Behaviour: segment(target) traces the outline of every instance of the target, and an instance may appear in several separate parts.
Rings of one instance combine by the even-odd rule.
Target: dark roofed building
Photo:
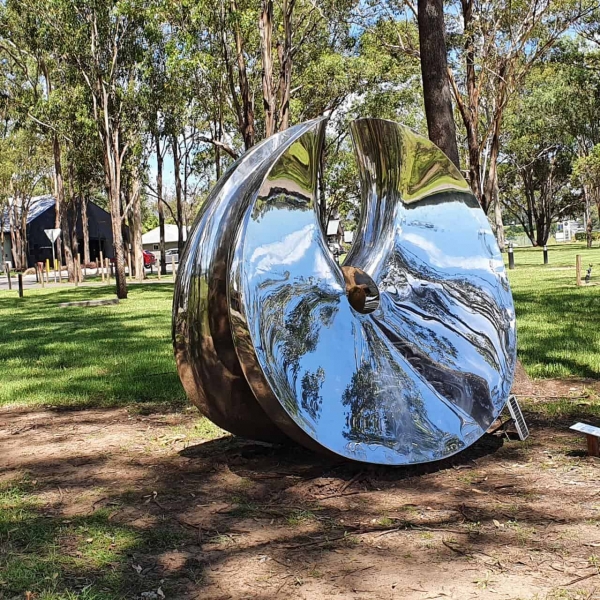
[[[55,198],[51,195],[32,198],[27,216],[28,266],[34,266],[35,262],[43,262],[47,259],[52,260],[52,250],[50,241],[43,230],[55,228]],[[106,258],[110,258],[114,256],[110,213],[89,200],[87,211],[88,219],[90,260],[94,261],[98,258],[101,250]],[[6,213],[2,221],[5,234],[4,248],[2,249],[3,261],[13,264],[9,221]],[[76,227],[77,237],[81,255],[83,258],[83,229],[80,215],[78,213]],[[69,219],[72,223],[74,215],[69,214]]]

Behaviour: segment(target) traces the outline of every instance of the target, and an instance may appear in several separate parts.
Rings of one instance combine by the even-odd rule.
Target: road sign
[[[52,244],[53,265],[54,271],[54,279],[56,284],[57,276],[56,267],[55,250],[54,243],[58,238],[60,236],[61,230],[60,228],[56,228],[52,229],[45,229],[44,231],[47,236],[50,240]]]
[[[61,231],[60,227],[55,229],[45,229],[44,231],[45,233],[52,243],[54,243],[59,236],[61,232]]]

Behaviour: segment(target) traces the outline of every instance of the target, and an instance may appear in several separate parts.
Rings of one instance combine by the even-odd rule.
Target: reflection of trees
[[[455,277],[450,279],[406,251],[401,252],[397,250],[393,258],[397,268],[405,271],[416,283],[411,286],[411,295],[406,299],[424,314],[442,324],[460,324],[460,328],[454,334],[463,336],[490,367],[499,372],[503,369],[493,341],[489,336],[490,332],[497,338],[504,349],[504,360],[509,356],[506,350],[507,339],[504,332],[508,331],[510,327],[509,318],[506,311],[506,307],[493,296],[482,286],[478,286],[466,277]],[[479,314],[490,323],[489,331],[474,331],[469,323],[469,316],[474,313]],[[421,286],[423,281],[434,285]]]
[[[302,408],[310,415],[313,420],[316,420],[321,411],[322,399],[320,391],[325,379],[325,370],[320,366],[315,373],[311,373],[307,370],[301,380],[302,392]]]
[[[346,418],[346,427],[342,435],[354,443],[379,444],[403,454],[423,454],[432,457],[439,457],[457,450],[465,444],[458,436],[444,432],[431,421],[421,390],[418,385],[403,369],[369,322],[363,320],[363,331],[366,337],[365,343],[369,350],[368,356],[364,356],[342,395],[342,403],[349,408]],[[429,407],[437,418],[442,413],[448,415],[453,411],[437,399],[440,405]],[[456,419],[462,419],[456,412]]]
[[[266,353],[265,359],[279,399],[284,402],[289,413],[296,416],[299,411],[296,389],[301,367],[301,358],[317,349],[321,329],[332,325],[337,312],[340,295],[339,291],[324,287],[322,281],[312,277],[307,278],[299,277],[294,282],[267,280],[260,285],[261,297],[260,313],[262,346]],[[301,380],[302,392],[302,406],[314,420],[320,412],[319,391],[325,379],[325,372],[319,368],[315,373],[305,370]],[[283,368],[276,368],[279,363]]]

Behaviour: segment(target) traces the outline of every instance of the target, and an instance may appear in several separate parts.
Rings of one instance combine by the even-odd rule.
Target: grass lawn
[[[185,395],[179,381],[173,357],[170,326],[173,284],[154,284],[130,285],[128,298],[117,305],[83,308],[77,307],[59,308],[59,302],[114,297],[114,288],[107,286],[50,288],[25,291],[25,298],[19,299],[14,292],[0,292],[0,365],[0,405],[17,404],[108,406],[138,402],[184,404]]]
[[[22,597],[30,589],[38,600],[111,600],[142,597],[140,593],[155,590],[146,598],[177,597],[202,597],[202,587],[219,578],[211,563],[200,560],[205,550],[219,562],[246,556],[237,536],[265,516],[262,507],[253,512],[253,493],[263,499],[266,484],[282,480],[280,451],[263,460],[264,448],[245,454],[237,439],[216,440],[212,458],[185,459],[184,449],[199,452],[205,442],[224,433],[192,410],[147,416],[134,413],[188,406],[175,369],[170,338],[172,283],[130,285],[129,298],[117,305],[85,308],[58,308],[63,301],[113,297],[113,287],[101,285],[27,290],[22,300],[14,292],[0,291],[0,405],[40,405],[54,407],[129,407],[79,413],[60,410],[43,411],[49,427],[13,410],[4,412],[5,451],[22,445],[21,466],[9,463],[0,470],[0,598]],[[541,249],[515,249],[516,269],[509,272],[517,312],[520,358],[530,375],[542,378],[573,376],[600,378],[600,286],[575,287],[575,254],[582,254],[584,266],[595,264],[592,281],[600,281],[600,249],[572,245],[550,247],[550,265],[543,266]],[[573,454],[585,444],[576,436],[552,441],[552,456],[564,462],[557,467],[543,451],[557,430],[562,437],[573,420],[597,421],[600,410],[597,394],[584,399],[528,400],[523,402],[532,426],[546,428],[540,439],[507,448],[503,459],[499,449],[485,469],[503,460],[496,476],[503,484],[521,453],[523,466],[530,465],[532,444],[540,445],[531,475],[536,482],[543,469],[549,470],[553,487],[560,476],[572,484],[573,470],[588,464]],[[490,513],[483,524],[490,536],[509,535],[520,523],[500,528],[491,519],[511,505],[522,520],[532,499],[521,479],[505,486],[510,494],[500,508]],[[293,512],[272,513],[256,527],[277,522],[270,534],[274,539],[288,529],[313,527],[315,499],[310,498]],[[463,485],[453,502],[460,507],[471,489],[448,468],[439,498],[429,501],[433,507],[448,502],[448,490]],[[417,507],[422,492],[411,484],[402,492],[394,488],[381,504]],[[360,521],[389,526],[386,509],[375,509]],[[580,523],[574,520],[564,539],[578,539]],[[241,571],[249,564],[263,565],[260,554],[234,566]],[[583,485],[562,494],[575,506],[584,499],[572,500],[573,492],[589,490]],[[265,476],[254,481],[246,475],[266,467]],[[539,505],[533,522],[536,527],[546,508]],[[227,444],[233,444],[231,468],[227,463]],[[519,505],[514,494],[523,486],[524,501]],[[469,542],[469,522],[452,526],[465,528],[465,541]],[[282,550],[277,564],[286,566],[287,555]],[[442,569],[457,564],[452,553]],[[488,479],[476,472],[478,488]],[[9,430],[9,417],[21,424]],[[331,476],[326,464],[320,467],[324,476]],[[260,585],[270,580],[260,573]],[[439,541],[438,563],[444,549]],[[280,597],[292,597],[291,589]],[[225,583],[232,578],[225,570]],[[248,470],[248,460],[257,464]]]
[[[167,403],[171,405],[186,405],[185,396],[177,375],[171,347],[170,332],[171,301],[173,288],[171,283],[130,285],[129,298],[118,305],[88,308],[58,308],[60,302],[113,296],[113,287],[100,285],[75,288],[69,287],[26,290],[24,299],[19,299],[14,290],[0,292],[0,363],[3,367],[0,376],[0,405],[21,404],[91,406],[112,406],[139,403]],[[543,265],[541,249],[515,248],[516,269],[509,272],[517,313],[520,359],[530,375],[539,378],[577,376],[600,378],[600,285],[575,287],[575,254],[581,254],[584,267],[593,263],[592,282],[600,283],[600,248],[586,249],[583,244],[550,246],[550,265]]]
[[[542,249],[532,248],[515,248],[515,269],[508,272],[516,308],[518,333],[518,349],[519,357],[529,375],[536,378],[578,376],[600,379],[600,248],[586,249],[585,244],[549,245],[549,264],[544,266]],[[582,279],[589,264],[593,264],[591,286],[576,287],[575,257],[578,253],[582,256]]]

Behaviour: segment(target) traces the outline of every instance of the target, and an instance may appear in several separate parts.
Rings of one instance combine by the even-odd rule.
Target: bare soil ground
[[[393,469],[328,460],[295,446],[275,446],[228,437],[206,440],[197,412],[139,414],[122,409],[66,411],[12,408],[0,411],[0,482],[26,476],[40,502],[40,518],[66,521],[101,510],[109,511],[109,522],[150,535],[154,527],[167,527],[176,534],[170,547],[141,552],[131,549],[110,567],[121,580],[122,597],[220,600],[305,598],[310,599],[585,599],[600,598],[600,460],[585,456],[585,439],[566,428],[571,422],[529,411],[530,438],[524,443],[489,434],[452,460],[418,467]],[[77,591],[94,580],[95,571],[72,573],[71,589]],[[559,383],[545,383],[541,391],[567,395]],[[67,538],[53,541],[60,553],[74,552]],[[578,395],[579,383],[567,382],[568,395]]]

